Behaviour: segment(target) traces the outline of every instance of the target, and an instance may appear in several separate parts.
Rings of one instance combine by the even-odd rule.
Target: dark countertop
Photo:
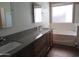
[[[49,29],[43,29],[40,31],[34,32],[29,34],[22,38],[15,40],[17,42],[21,42],[22,44],[18,47],[9,52],[7,52],[11,55],[12,55],[17,52],[21,50],[23,48],[36,40],[46,33],[50,31]],[[27,37],[27,38],[26,39],[26,37]]]

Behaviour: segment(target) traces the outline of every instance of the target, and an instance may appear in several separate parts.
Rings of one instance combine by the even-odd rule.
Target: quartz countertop
[[[20,46],[9,52],[7,52],[11,55],[12,55],[17,52],[21,50],[23,48],[36,40],[49,31],[51,30],[48,29],[43,29],[40,31],[35,32],[28,34],[30,35],[25,35],[27,36],[16,40],[15,41],[22,43]],[[27,38],[26,39],[26,37],[27,37]]]

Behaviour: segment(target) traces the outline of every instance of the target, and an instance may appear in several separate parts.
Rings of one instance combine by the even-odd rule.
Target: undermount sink
[[[18,42],[9,42],[11,43],[7,43],[7,44],[0,47],[0,56],[2,54],[6,54],[7,53],[20,46],[22,44]]]

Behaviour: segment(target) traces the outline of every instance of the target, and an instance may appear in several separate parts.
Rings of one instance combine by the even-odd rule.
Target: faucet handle
[[[3,35],[2,37],[1,35],[0,40],[6,40]]]
[[[3,38],[3,36],[1,36],[0,39],[1,41]]]

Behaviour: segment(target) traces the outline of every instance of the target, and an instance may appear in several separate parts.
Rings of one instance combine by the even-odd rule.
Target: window
[[[34,15],[35,23],[40,22],[42,22],[42,19],[41,8],[34,8]]]
[[[52,17],[53,23],[72,23],[73,21],[72,22],[73,14],[73,5],[71,3],[70,5],[66,5],[60,6],[52,7],[52,14],[53,16]]]
[[[32,3],[33,13],[33,23],[37,23],[42,22],[42,9],[40,5],[36,3]]]

